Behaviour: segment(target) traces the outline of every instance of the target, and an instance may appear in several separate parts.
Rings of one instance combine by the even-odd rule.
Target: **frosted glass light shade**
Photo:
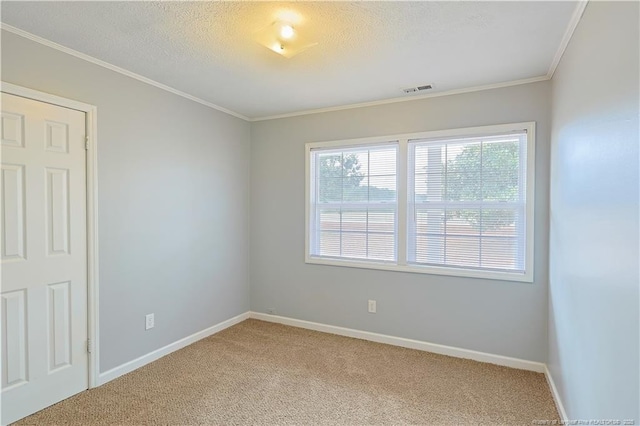
[[[276,21],[258,32],[255,36],[255,40],[260,44],[277,53],[287,58],[290,58],[303,51],[317,44],[316,42],[312,42],[301,36],[296,29],[286,22]]]

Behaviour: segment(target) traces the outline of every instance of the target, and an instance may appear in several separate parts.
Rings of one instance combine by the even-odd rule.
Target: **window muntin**
[[[397,259],[397,224],[398,220],[397,191],[397,142],[345,148],[311,150],[311,198],[310,255],[319,258],[350,259],[395,263]]]
[[[426,140],[408,140],[409,153],[408,262],[413,264],[521,273],[525,273],[526,243],[526,175],[527,133],[521,132],[479,137]]]

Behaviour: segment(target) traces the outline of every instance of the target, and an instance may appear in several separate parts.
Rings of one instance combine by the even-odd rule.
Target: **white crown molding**
[[[571,17],[569,23],[558,48],[550,66],[547,75],[548,80],[552,78],[557,68],[580,21],[583,15],[589,0],[579,0]]]
[[[206,106],[241,119],[247,121],[251,121],[248,117],[233,111],[181,91],[148,78],[93,57],[56,43],[18,28],[8,25],[4,23],[0,23],[0,29],[4,30],[46,46],[65,53],[110,70],[140,81]]]
[[[297,116],[321,113],[351,109],[389,104],[394,103],[407,102],[431,98],[447,96],[507,87],[532,83],[550,80],[547,75],[531,78],[471,87],[413,96],[392,98],[361,103],[307,110],[295,112],[254,118],[248,120],[253,122],[293,117]]]

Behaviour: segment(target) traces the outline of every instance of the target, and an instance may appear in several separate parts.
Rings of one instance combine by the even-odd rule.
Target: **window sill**
[[[526,274],[494,271],[484,271],[458,268],[411,265],[404,265],[371,261],[343,260],[332,259],[310,256],[306,256],[305,263],[310,264],[355,268],[402,272],[459,277],[474,278],[505,281],[531,283],[533,282],[533,276],[529,270]]]

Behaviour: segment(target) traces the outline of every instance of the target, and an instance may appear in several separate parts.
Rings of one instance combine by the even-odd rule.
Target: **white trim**
[[[472,360],[541,373],[545,372],[545,364],[543,363],[498,355],[422,341],[386,335],[330,325],[251,311],[249,314],[249,318],[275,323],[343,336],[396,346],[440,354],[460,358]]]
[[[526,221],[525,238],[525,256],[526,274],[529,281],[533,283],[534,277],[534,262],[535,234],[534,230],[535,220],[535,163],[536,141],[536,129],[535,122],[530,122],[527,127],[527,149],[526,206],[527,210],[525,214]]]
[[[392,263],[386,263],[371,261],[345,260],[307,256],[305,263],[310,264],[363,269],[382,270],[387,271],[413,273],[454,277],[462,277],[515,282],[532,283],[532,278],[527,274],[459,268],[450,267],[428,266],[413,265],[411,264],[404,265]],[[398,258],[400,264],[403,261]]]
[[[589,0],[579,0],[571,17],[566,30],[550,66],[546,77],[551,80],[571,39],[583,15]]]
[[[566,412],[558,391],[550,371],[549,370],[547,365],[545,363],[544,368],[544,373],[552,395],[555,404],[561,419],[566,423],[563,424],[569,424],[569,419]]]
[[[89,389],[97,386],[99,366],[99,282],[98,267],[99,263],[98,250],[98,185],[97,162],[97,110],[96,106],[46,93],[4,82],[0,82],[0,91],[10,94],[85,112],[86,121],[85,126],[86,135],[89,148],[86,155],[87,237],[87,337],[91,342],[91,351],[89,355],[89,366],[88,377]]]
[[[241,314],[181,339],[133,360],[111,369],[99,375],[98,385],[102,385],[121,376],[159,359],[169,354],[230,327],[243,321],[250,317],[250,313],[246,312]]]
[[[305,144],[305,263],[322,265],[392,271],[487,279],[531,283],[534,279],[534,246],[535,196],[535,121],[503,124],[402,134],[332,141],[310,142]],[[525,242],[525,273],[458,268],[446,266],[434,266],[407,264],[406,236],[408,207],[408,203],[401,204],[400,199],[406,200],[408,194],[398,195],[397,258],[397,262],[381,262],[352,259],[335,259],[311,255],[311,236],[310,232],[311,208],[311,168],[310,159],[312,150],[324,148],[347,148],[380,143],[397,143],[399,147],[398,152],[408,154],[407,145],[410,140],[464,137],[471,137],[511,132],[518,130],[526,130],[527,136],[526,216]],[[406,160],[398,159],[399,164],[397,172],[398,179],[408,181]],[[407,184],[397,185],[398,192],[407,189]],[[402,231],[404,227],[404,236],[399,235]]]
[[[310,218],[311,210],[311,144],[306,144],[305,147],[305,247],[304,252],[305,262],[308,262],[311,249],[310,230],[311,216]]]
[[[474,92],[502,88],[550,80],[546,74],[545,76],[536,77],[491,84],[470,87],[445,91],[413,96],[392,98],[367,102],[307,110],[281,114],[251,118],[249,121],[253,122],[277,119],[337,111],[374,106],[433,98]]]
[[[306,144],[310,149],[333,147],[356,146],[365,144],[378,143],[407,140],[426,138],[430,139],[461,136],[467,137],[488,135],[492,133],[500,133],[512,131],[515,126],[522,130],[528,130],[529,126],[534,125],[536,122],[518,122],[516,123],[510,123],[470,127],[451,129],[434,130],[428,131],[398,134],[341,140],[310,142]]]
[[[87,141],[88,145],[87,154],[87,231],[88,279],[89,283],[88,294],[90,308],[88,321],[90,342],[89,377],[89,388],[98,387],[99,363],[100,354],[99,323],[99,237],[98,219],[99,215],[98,204],[98,157],[97,108],[93,106],[91,111],[87,112]]]
[[[70,48],[61,45],[49,40],[20,29],[0,22],[0,29],[10,32],[38,43],[81,59],[148,84],[198,103],[230,115],[246,121],[251,121],[248,117],[236,112],[212,103],[158,82],[143,76],[114,65]]]
[[[403,139],[398,141],[397,158],[396,185],[397,202],[396,213],[397,221],[396,232],[396,258],[398,267],[405,267],[408,256],[407,249],[408,221],[408,153],[408,140]],[[404,206],[402,209],[398,206]],[[406,212],[403,215],[402,211]]]
[[[3,92],[52,104],[84,112],[89,112],[94,110],[95,106],[78,101],[65,98],[59,96],[25,87],[2,81],[0,83],[0,90]]]

